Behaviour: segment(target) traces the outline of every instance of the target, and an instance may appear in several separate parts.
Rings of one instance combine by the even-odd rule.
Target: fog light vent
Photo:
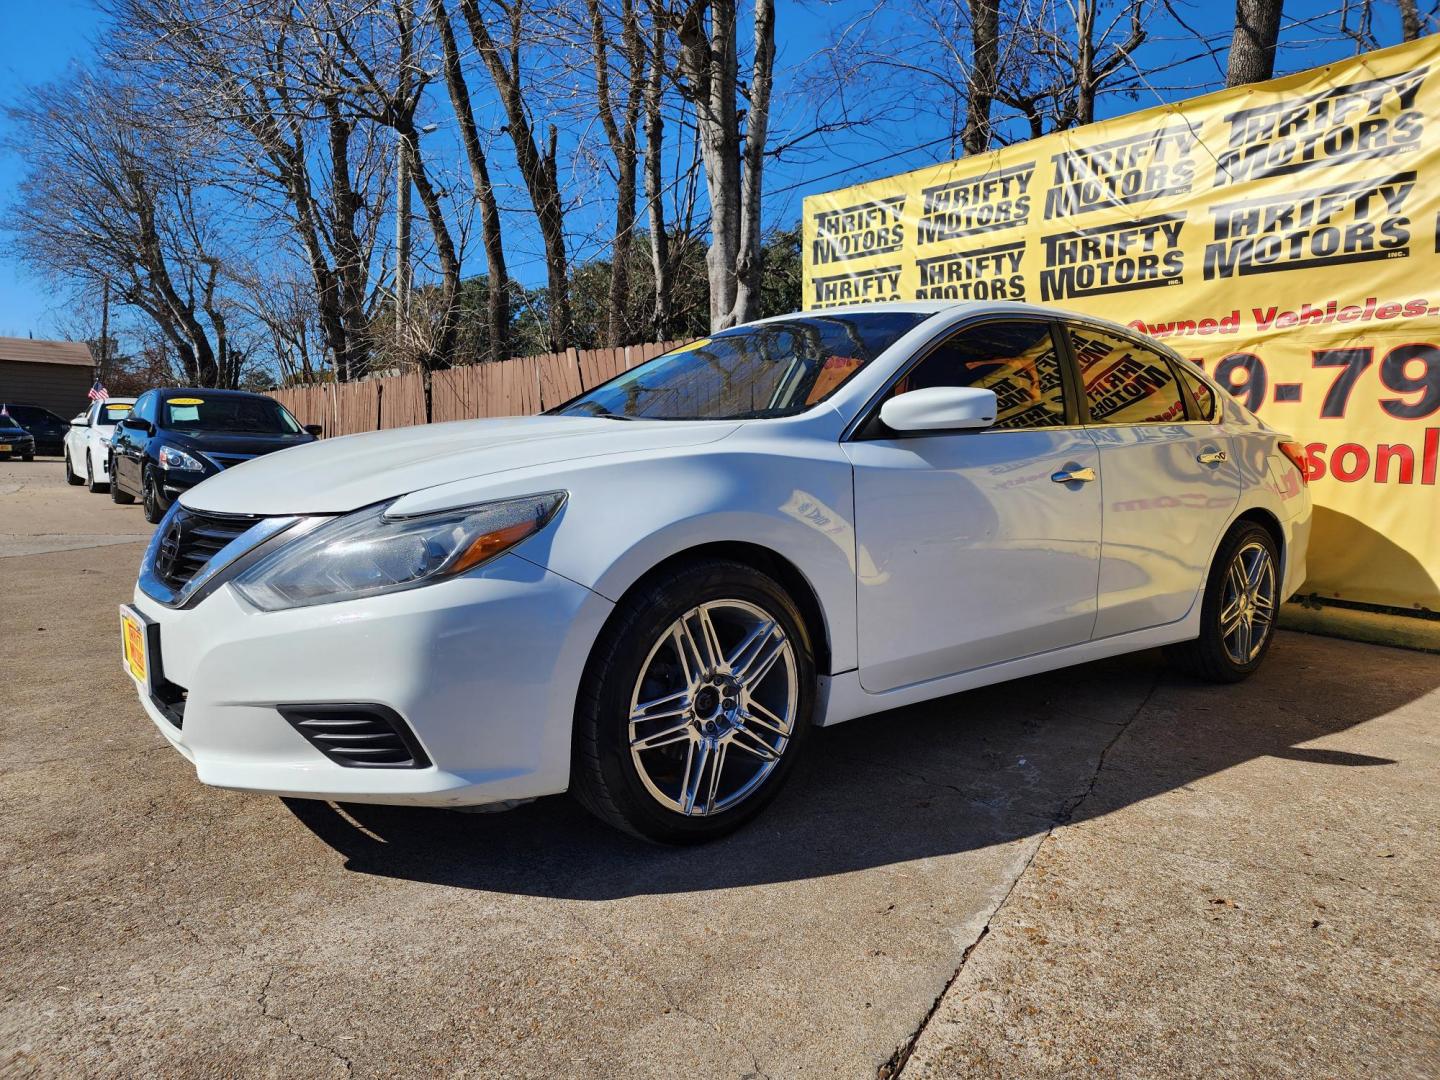
[[[411,731],[399,715],[387,707],[373,704],[278,705],[281,715],[313,746],[329,759],[342,766],[356,768],[426,768],[431,763]]]

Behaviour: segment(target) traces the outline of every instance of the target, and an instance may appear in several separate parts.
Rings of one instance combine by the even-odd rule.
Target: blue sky
[[[948,156],[944,146],[916,149],[935,139],[939,129],[922,121],[872,125],[864,134],[831,142],[822,153],[805,155],[805,160],[781,161],[767,169],[768,225],[788,225],[797,220],[803,196],[926,165]],[[8,103],[17,88],[62,77],[70,66],[89,62],[95,41],[105,30],[103,19],[87,0],[47,0],[42,5],[21,0],[0,0],[4,11],[0,42],[0,106]],[[1150,26],[1149,65],[1171,65],[1138,100],[1110,99],[1103,103],[1103,115],[1113,115],[1187,96],[1181,88],[1191,86],[1215,87],[1233,16],[1233,4],[1216,0],[1171,0],[1184,25],[1168,14],[1156,17]],[[0,336],[51,336],[59,310],[50,285],[0,250]],[[780,63],[797,63],[855,13],[873,6],[873,0],[782,0],[779,7]],[[1334,13],[1341,0],[1289,0],[1278,73],[1294,72],[1354,53],[1354,43],[1305,23]],[[23,169],[16,155],[3,147],[11,133],[6,118],[0,114],[0,207],[11,201]],[[543,267],[532,253],[537,244],[521,244],[509,256],[512,273],[529,284],[543,281]],[[1383,45],[1399,41],[1392,5],[1383,5],[1374,31]],[[1208,49],[1219,49],[1218,58],[1205,55]]]

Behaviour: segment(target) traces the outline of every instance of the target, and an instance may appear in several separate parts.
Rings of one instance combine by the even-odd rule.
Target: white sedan
[[[68,483],[76,486],[85,484],[92,493],[105,492],[109,486],[109,442],[117,423],[129,416],[136,399],[129,397],[114,397],[92,403],[88,410],[72,419],[64,443],[65,476]]]
[[[635,368],[546,415],[422,426],[331,440],[282,452],[217,475],[184,494],[157,530],[123,621],[126,664],[157,727],[209,785],[320,799],[457,806],[525,799],[571,789],[599,817],[640,836],[673,843],[709,839],[751,818],[775,795],[802,754],[813,727],[1105,656],[1162,646],[1191,673],[1233,682],[1255,671],[1271,642],[1277,608],[1303,581],[1311,510],[1302,448],[1258,420],[1172,351],[1119,326],[1024,304],[899,303],[786,316],[725,331]]]

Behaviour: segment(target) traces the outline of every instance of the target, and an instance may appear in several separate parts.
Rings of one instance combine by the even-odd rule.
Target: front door
[[[1101,638],[1182,620],[1198,598],[1214,548],[1238,502],[1241,475],[1228,438],[1218,421],[1214,400],[1200,401],[1183,391],[1175,367],[1163,354],[1108,331],[1077,325],[1068,330],[1084,390],[1091,433],[1099,449],[1104,493],[1103,544],[1095,637]]]
[[[1101,534],[1099,455],[1087,432],[1074,424],[1075,408],[1049,322],[1044,320],[995,320],[961,329],[933,349],[897,383],[891,395],[934,386],[982,386],[998,393],[997,424],[986,430],[904,437],[885,430],[870,432],[844,445],[854,467],[860,681],[865,691],[881,692],[1087,641],[1094,623]]]

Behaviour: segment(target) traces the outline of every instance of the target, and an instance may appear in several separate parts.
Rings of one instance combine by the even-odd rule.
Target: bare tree
[[[775,12],[773,0],[754,0],[752,70],[747,84],[741,84],[738,34],[739,6],[736,0],[694,0],[668,12],[679,41],[678,67],[682,77],[681,88],[693,104],[710,206],[711,243],[707,255],[712,329],[719,330],[754,319],[758,314],[761,265],[761,194],[775,56]]]
[[[498,360],[509,356],[510,326],[510,281],[505,261],[503,237],[499,208],[491,178],[487,154],[481,141],[457,42],[444,0],[431,0],[431,14],[441,41],[444,74],[449,98],[456,117],[475,196],[480,208],[482,239],[487,265],[487,336],[489,359]]]
[[[1233,87],[1266,80],[1273,76],[1282,12],[1283,0],[1236,0],[1234,31],[1229,55],[1226,86]]]
[[[636,223],[635,207],[638,164],[637,128],[647,88],[647,51],[635,0],[621,0],[618,17],[623,57],[624,96],[617,105],[611,90],[610,33],[599,0],[586,0],[595,77],[596,105],[615,164],[616,198],[615,225],[611,247],[611,267],[608,312],[607,344],[614,346],[630,343],[631,329],[628,324],[630,255]]]
[[[333,59],[333,84],[349,113],[389,129],[397,135],[400,182],[396,200],[401,236],[408,230],[407,196],[412,188],[421,202],[439,266],[441,285],[425,307],[426,333],[407,338],[426,345],[412,357],[425,371],[447,368],[454,364],[459,315],[458,310],[462,256],[440,190],[431,177],[422,151],[417,116],[431,76],[421,58],[431,51],[425,33],[438,28],[415,13],[413,0],[376,3],[372,0],[352,0],[347,8],[342,0],[331,0],[323,5],[324,21],[305,25],[317,41],[325,42]],[[408,245],[396,243],[396,312],[404,338],[412,283]],[[330,85],[322,83],[317,90],[329,94]]]
[[[172,110],[199,144],[233,167],[232,186],[239,194],[274,210],[292,234],[315,291],[317,309],[337,378],[344,380],[363,373],[368,364],[370,315],[376,290],[371,264],[388,166],[376,140],[377,130],[347,111],[336,71],[335,44],[321,25],[307,21],[302,10],[281,0],[261,0],[240,10],[222,0],[102,0],[118,28],[111,49],[113,62],[129,66],[170,92]]]
[[[990,147],[992,139],[991,110],[997,87],[999,59],[999,0],[969,0],[972,59],[965,123],[961,140],[965,154],[972,155],[982,153]]]
[[[195,164],[157,126],[150,124],[133,88],[83,75],[68,84],[34,89],[9,113],[18,130],[13,146],[25,157],[30,172],[8,223],[26,260],[56,276],[96,290],[111,281],[118,303],[144,312],[175,351],[187,380],[201,386],[234,387],[245,355],[235,344],[224,246],[213,206]]]
[[[1402,29],[1402,37],[1404,41],[1414,41],[1422,34],[1422,20],[1419,14],[1415,0],[1397,0],[1397,4],[1400,13]]]
[[[515,149],[517,164],[537,216],[544,246],[547,278],[547,303],[551,350],[561,350],[572,343],[575,332],[570,304],[564,212],[558,177],[558,129],[551,123],[544,149],[537,143],[527,104],[522,64],[527,38],[527,0],[487,0],[488,13],[503,29],[500,39],[491,33],[491,25],[478,0],[460,0],[460,8],[475,45],[491,77],[507,117],[509,134]]]

